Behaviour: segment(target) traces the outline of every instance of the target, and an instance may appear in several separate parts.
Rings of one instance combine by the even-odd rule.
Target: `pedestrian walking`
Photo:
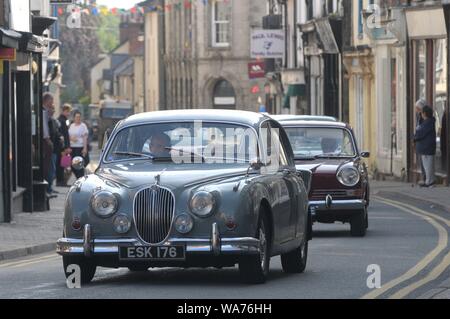
[[[70,147],[72,151],[72,157],[74,158],[80,156],[84,159],[85,165],[86,167],[89,163],[88,142],[88,136],[89,132],[86,124],[82,122],[81,114],[78,110],[74,114],[74,122],[70,125],[69,130],[70,143]],[[77,179],[83,177],[85,173],[84,169],[78,170],[72,166],[72,170],[75,175]]]
[[[67,182],[65,176],[65,171],[66,167],[61,166],[61,161],[62,157],[71,154],[72,151],[70,147],[69,125],[69,121],[70,115],[72,111],[72,106],[69,104],[63,104],[61,115],[58,118],[60,126],[60,132],[63,138],[63,147],[62,151],[58,153],[58,156],[56,162],[57,166],[56,171],[56,182],[57,186],[62,187],[68,187]]]
[[[50,165],[48,173],[47,178],[48,185],[47,192],[51,197],[57,197],[53,195],[59,193],[53,189],[53,183],[56,177],[57,159],[58,155],[61,151],[63,146],[63,138],[60,132],[60,126],[59,122],[54,118],[55,108],[52,104],[47,110],[49,119],[48,123],[49,127],[50,139],[53,145],[53,149],[51,157]]]
[[[434,187],[436,182],[435,177],[435,170],[436,140],[436,120],[433,114],[432,108],[428,106],[425,106],[422,111],[422,116],[423,120],[422,124],[417,127],[416,132],[414,138],[416,145],[417,151],[420,155],[425,172],[425,183],[420,186],[427,187]]]
[[[43,108],[42,112],[43,120],[43,129],[42,144],[43,152],[42,167],[44,179],[48,182],[50,172],[52,168],[52,160],[53,148],[54,148],[52,140],[51,140],[49,124],[50,117],[49,116],[49,111],[54,105],[54,97],[50,92],[46,92],[43,96]],[[50,194],[46,193],[48,197],[53,197],[55,196]]]
[[[423,123],[423,119],[422,114],[424,107],[428,105],[426,101],[423,99],[421,99],[416,102],[415,107],[416,128],[416,130]],[[425,178],[426,174],[424,166],[422,162],[421,154],[417,151],[417,146],[416,149],[416,157],[417,167],[420,167],[421,171],[421,174],[423,181],[418,183],[421,185],[425,185],[426,183]]]

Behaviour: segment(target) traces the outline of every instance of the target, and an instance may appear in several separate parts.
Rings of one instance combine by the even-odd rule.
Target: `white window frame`
[[[213,0],[211,8],[212,8],[211,17],[211,27],[212,35],[211,33],[212,42],[212,46],[215,47],[230,47],[230,32],[231,34],[230,27],[231,21],[229,20],[216,20],[216,5],[221,2],[225,2],[222,0]],[[217,25],[220,25],[218,24],[223,24],[227,25],[227,38],[228,42],[218,42],[216,37],[217,35]],[[229,5],[233,5],[232,4],[231,0],[229,0]]]

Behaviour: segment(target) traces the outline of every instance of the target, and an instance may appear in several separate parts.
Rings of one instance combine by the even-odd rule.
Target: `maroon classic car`
[[[327,223],[341,222],[350,223],[352,236],[359,237],[365,236],[368,225],[369,184],[366,164],[361,160],[370,156],[370,152],[359,152],[353,132],[349,125],[325,118],[315,117],[310,119],[303,117],[280,117],[274,116],[286,130],[294,151],[297,168],[307,169],[311,170],[313,174],[309,196],[309,205],[311,217],[314,222]]]

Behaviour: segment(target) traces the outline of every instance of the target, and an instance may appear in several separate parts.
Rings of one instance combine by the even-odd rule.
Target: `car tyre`
[[[256,255],[242,257],[239,263],[239,268],[242,279],[247,283],[252,284],[262,284],[266,282],[269,273],[270,263],[269,224],[266,214],[263,214],[260,219],[258,228],[257,237],[260,241],[260,253]]]
[[[69,265],[77,265],[80,267],[81,279],[80,277],[81,284],[87,284],[91,282],[95,275],[97,266],[96,266],[92,260],[87,259],[83,257],[67,256],[63,256],[63,262],[64,272],[67,278],[72,274],[67,272],[67,269]]]
[[[363,209],[352,217],[350,221],[351,231],[351,235],[354,237],[364,237],[368,228],[368,218],[367,209]]]
[[[281,259],[282,267],[283,271],[287,273],[303,273],[306,269],[308,253],[308,241],[305,241],[302,245],[293,251],[281,255]]]

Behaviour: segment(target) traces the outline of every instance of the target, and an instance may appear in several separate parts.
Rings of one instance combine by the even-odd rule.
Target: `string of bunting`
[[[139,6],[135,6],[129,9],[115,8],[109,8],[105,6],[98,6],[94,5],[88,6],[82,6],[78,5],[73,7],[72,12],[95,16],[102,15],[111,15],[144,14],[150,12],[156,12],[162,14],[176,10],[188,9],[192,9],[194,6],[199,5],[207,6],[214,2],[222,2],[225,4],[229,4],[232,0],[178,0],[173,3],[164,5],[165,6],[157,5]],[[58,16],[68,13],[62,6],[58,6],[57,11]]]

